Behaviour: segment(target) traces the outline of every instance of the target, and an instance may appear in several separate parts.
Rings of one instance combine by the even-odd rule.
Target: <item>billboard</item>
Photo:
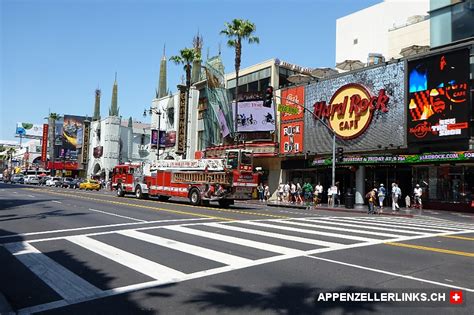
[[[179,101],[179,105],[178,128],[178,146],[176,150],[176,154],[185,154],[187,143],[187,118],[186,97],[187,95],[185,87],[181,86],[180,85]]]
[[[467,139],[469,135],[470,95],[469,82],[469,49],[462,49],[408,62],[408,74],[407,87],[408,91],[407,104],[408,111],[407,120],[408,133],[407,138],[409,143],[432,142],[430,141],[444,140]]]
[[[79,116],[65,115],[64,118],[62,134],[63,138],[63,144],[61,154],[64,158],[71,160],[77,160],[77,148],[82,146],[83,124],[85,117]]]
[[[337,135],[337,147],[343,147],[345,152],[359,152],[402,147],[406,147],[405,108],[405,66],[403,62],[398,62],[369,68],[309,84],[305,88],[305,106],[306,110],[304,121],[304,150],[320,154],[330,154],[332,150],[332,134],[320,121],[325,122]]]
[[[275,116],[274,104],[270,107],[264,106],[263,100],[256,100],[254,101],[239,101],[238,105],[239,107],[237,120],[238,132],[270,131],[275,131]],[[234,105],[235,108],[235,102]]]
[[[42,144],[41,149],[41,161],[46,162],[47,160],[48,139],[48,133],[49,125],[47,124],[43,124]]]
[[[281,92],[281,104],[278,105],[278,110],[280,113],[281,121],[287,121],[301,119],[304,117],[304,86],[300,86],[298,87],[286,89]],[[302,105],[300,106],[296,105],[295,103]]]
[[[158,130],[156,129],[152,129],[151,132],[151,149],[156,149],[158,145]]]
[[[304,125],[304,121],[299,121],[295,122],[281,123],[280,134],[280,154],[295,154],[303,152],[303,143]]]
[[[16,125],[16,132],[15,130],[16,135],[27,138],[35,138],[40,139],[43,135],[43,125],[41,124],[35,124],[24,122],[18,122]]]
[[[173,147],[176,145],[176,131],[167,131],[165,135],[165,146],[166,148]]]

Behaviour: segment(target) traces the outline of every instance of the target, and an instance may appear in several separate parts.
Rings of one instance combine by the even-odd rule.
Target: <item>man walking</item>
[[[385,191],[384,185],[385,184],[381,183],[379,188],[378,190],[378,194],[379,206],[380,212],[383,212],[383,202],[385,198],[386,194],[386,189]]]
[[[399,211],[400,208],[398,204],[398,201],[401,196],[401,190],[396,183],[392,183],[392,212]]]
[[[422,202],[421,198],[422,194],[422,189],[419,184],[416,184],[416,186],[414,189],[414,206],[420,209],[422,208]]]

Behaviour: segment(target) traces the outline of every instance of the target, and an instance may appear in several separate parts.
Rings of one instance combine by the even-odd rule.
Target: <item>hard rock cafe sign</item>
[[[366,88],[359,84],[347,84],[338,89],[333,95],[328,105],[325,100],[314,103],[314,115],[322,119],[326,118],[329,125],[339,138],[346,139],[353,139],[361,135],[369,127],[372,120],[372,116],[375,111],[388,112],[388,105],[389,98],[385,93],[384,89],[379,90],[378,95],[371,95]]]

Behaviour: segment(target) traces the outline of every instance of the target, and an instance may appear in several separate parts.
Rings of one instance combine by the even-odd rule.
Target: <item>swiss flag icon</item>
[[[450,292],[450,303],[453,304],[462,304],[463,302],[463,295],[462,291],[459,291],[453,290],[451,291]]]

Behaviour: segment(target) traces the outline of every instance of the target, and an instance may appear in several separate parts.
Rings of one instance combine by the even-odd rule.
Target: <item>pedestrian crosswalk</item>
[[[199,222],[162,226],[151,226],[77,235],[40,239],[4,244],[4,248],[63,299],[23,308],[20,313],[27,313],[50,309],[89,300],[156,286],[162,284],[178,282],[263,264],[291,258],[319,253],[380,244],[387,242],[397,242],[439,235],[453,235],[474,232],[474,224],[449,221],[434,220],[427,218],[381,217],[341,217],[320,216],[299,218],[237,221],[227,222]],[[58,258],[57,250],[59,245],[55,245],[55,255],[40,251],[41,244],[59,241],[66,248],[75,246],[86,252],[97,256],[110,262],[110,266],[116,264],[148,277],[150,281],[141,281],[123,286],[105,289],[93,284],[74,272]],[[165,253],[181,258],[181,266],[187,262],[192,263],[190,256],[206,261],[211,261],[211,265],[204,264],[198,271],[188,272],[170,262]],[[146,248],[150,255],[140,254],[135,248]],[[156,251],[164,254],[158,257],[150,254]]]

